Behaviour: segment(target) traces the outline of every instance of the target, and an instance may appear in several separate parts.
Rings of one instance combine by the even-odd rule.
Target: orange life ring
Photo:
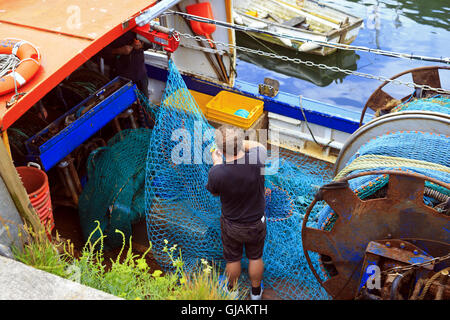
[[[30,43],[26,41],[18,39],[5,39],[0,42],[0,54],[14,54],[20,59],[20,63],[15,70],[7,74],[0,78],[0,96],[15,90],[16,86],[18,88],[22,86],[34,76],[39,69],[41,56],[37,48]]]

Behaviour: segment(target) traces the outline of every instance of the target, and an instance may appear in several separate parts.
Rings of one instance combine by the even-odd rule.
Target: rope
[[[398,157],[375,155],[364,155],[355,159],[351,164],[347,166],[338,173],[334,179],[334,180],[338,180],[343,177],[347,175],[351,172],[357,170],[364,170],[378,168],[382,165],[389,167],[411,167],[434,170],[443,172],[450,173],[450,168],[442,165],[421,160],[410,159]]]
[[[416,55],[389,51],[386,50],[376,49],[360,46],[348,45],[346,44],[305,38],[282,33],[271,32],[271,31],[253,28],[251,27],[238,25],[221,21],[206,18],[186,13],[169,10],[162,15],[178,15],[186,19],[215,25],[229,29],[232,29],[245,32],[252,32],[265,34],[277,37],[285,38],[306,43],[310,42],[319,44],[326,47],[335,48],[345,50],[349,50],[362,51],[385,56],[414,60],[426,61],[450,64],[450,57],[440,58]]]
[[[19,65],[20,61],[21,60],[14,55],[12,54],[0,54],[0,78],[4,76],[10,72]]]
[[[428,291],[428,290],[434,281],[441,276],[445,276],[445,272],[446,272],[450,271],[450,267],[448,267],[436,273],[429,279],[425,285],[423,290],[421,294],[418,298],[418,300],[423,300]]]
[[[15,69],[22,63],[26,61],[32,61],[39,65],[39,61],[41,56],[39,49],[34,45],[28,41],[14,38],[7,38],[6,40],[18,41],[14,46],[19,46],[26,43],[33,47],[36,51],[38,56],[37,60],[32,58],[28,58],[20,60],[19,58],[14,55],[7,55],[15,58],[8,58],[14,60],[18,59],[18,63],[12,63],[9,65],[4,64],[5,70],[2,67],[0,74],[2,78],[6,73],[15,72]],[[11,98],[6,104],[7,109],[8,108],[17,102],[19,97],[24,95],[27,93],[25,92],[18,93],[17,81],[15,77],[13,77],[14,81],[14,85],[15,93]]]

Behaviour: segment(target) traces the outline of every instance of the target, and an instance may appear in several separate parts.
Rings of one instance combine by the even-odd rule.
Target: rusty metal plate
[[[398,173],[390,171],[381,171],[377,174],[390,173],[386,197],[382,198],[366,200],[360,200],[347,185],[339,185],[335,188],[320,188],[319,197],[315,199],[308,209],[303,222],[302,237],[304,252],[312,272],[330,295],[335,299],[353,299],[357,292],[366,249],[369,243],[373,241],[392,238],[397,239],[410,238],[427,239],[444,243],[450,243],[450,218],[423,204],[424,184],[425,180],[431,180],[424,176],[417,174]],[[306,227],[307,220],[312,209],[319,199],[324,200],[339,217],[330,232]],[[338,273],[322,283],[310,260],[308,251],[312,251],[329,256]],[[374,174],[374,171],[357,175],[363,175]],[[449,188],[448,184],[440,182],[439,184]],[[356,176],[341,179],[347,181]],[[427,253],[434,255],[432,251]]]
[[[439,70],[438,68],[420,68],[412,71],[411,71],[414,84],[415,83],[421,85],[427,85],[434,88],[439,88],[441,87],[441,83],[440,79]]]
[[[408,242],[396,239],[391,240],[371,241],[368,245],[366,249],[366,253],[372,254],[408,264],[417,264],[431,261],[434,257],[427,255],[424,251]],[[423,267],[429,270],[433,270],[433,265],[427,265]]]

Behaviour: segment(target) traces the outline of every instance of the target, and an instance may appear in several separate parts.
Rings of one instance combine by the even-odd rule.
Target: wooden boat
[[[321,4],[312,0],[293,1],[285,0],[236,0],[234,3],[234,23],[274,33],[287,35],[304,39],[324,41],[347,44],[352,43],[356,38],[363,21],[361,18],[351,15],[327,5]],[[302,52],[325,56],[336,51],[336,48],[326,47],[313,42],[292,40],[285,37],[277,37],[267,34],[256,32],[247,32],[251,35],[257,38]]]

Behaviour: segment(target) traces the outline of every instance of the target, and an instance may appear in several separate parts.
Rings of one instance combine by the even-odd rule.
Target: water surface
[[[365,19],[354,45],[425,56],[442,57],[450,57],[450,0],[381,0],[321,0],[320,3],[326,4]],[[382,82],[376,80],[319,69],[315,67],[307,67],[238,51],[237,74],[239,79],[253,83],[262,83],[266,76],[280,81],[280,90],[324,102],[349,108],[361,109],[371,94]],[[430,65],[446,65],[429,62],[394,58],[358,51],[341,51],[326,57],[303,54],[258,40],[241,33],[237,33],[237,44],[242,46],[256,48],[306,60],[370,74],[391,77],[408,69]],[[412,92],[409,88],[392,84],[386,87],[386,91],[395,97],[404,97]],[[441,82],[443,88],[450,88],[450,71],[442,71]],[[412,81],[411,76],[405,76],[401,80]]]

